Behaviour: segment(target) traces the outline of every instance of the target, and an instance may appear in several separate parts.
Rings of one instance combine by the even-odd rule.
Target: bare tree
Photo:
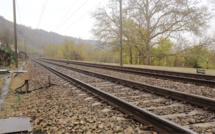
[[[8,49],[13,42],[13,36],[11,32],[10,33],[9,29],[3,29],[3,30],[1,34],[0,38],[2,41],[4,45],[5,43],[5,45]]]
[[[159,38],[163,38],[165,39],[179,37],[177,36],[186,32],[190,32],[196,35],[201,35],[201,31],[207,27],[207,22],[211,17],[208,10],[206,6],[202,5],[200,0],[138,0],[129,0],[124,3],[123,19],[129,19],[133,20],[135,24],[132,31],[132,34],[123,31],[123,39],[127,38],[127,35],[132,36],[134,44],[137,49],[145,58],[144,60],[146,65],[150,65],[150,51],[155,45],[159,44]],[[117,38],[118,36],[119,13],[116,1],[110,0],[106,7],[98,8],[93,15],[97,22],[93,31],[95,36],[104,41],[109,41],[114,38]]]

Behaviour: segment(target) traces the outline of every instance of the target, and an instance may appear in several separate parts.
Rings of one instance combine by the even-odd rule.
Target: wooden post
[[[28,80],[25,80],[26,93],[30,92],[29,91],[29,85]]]
[[[15,0],[13,0],[13,8],[14,22],[14,37],[15,51],[15,63],[17,69],[18,67],[18,60],[17,47],[17,35],[16,22],[16,5]]]
[[[30,76],[29,72],[25,72],[22,76],[25,81],[25,85],[26,93],[29,93],[29,80],[31,79]]]
[[[49,88],[51,85],[51,76],[49,75],[47,75],[47,80]]]

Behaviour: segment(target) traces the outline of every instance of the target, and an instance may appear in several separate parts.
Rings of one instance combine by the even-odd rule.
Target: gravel
[[[106,104],[95,105],[100,101],[94,98],[89,100],[90,95],[76,87],[61,79],[51,74],[51,78],[54,85],[50,87],[47,87],[46,78],[47,72],[40,68],[34,66],[34,64],[28,61],[28,69],[32,78],[30,82],[30,87],[31,93],[25,94],[23,96],[23,101],[19,103],[19,108],[11,115],[7,116],[21,116],[26,115],[30,117],[34,125],[33,129],[34,132],[51,133],[88,133],[86,134],[95,133],[135,133],[154,134],[157,132],[151,131],[147,131],[143,130],[144,126],[138,122],[130,119],[128,120],[124,118],[124,114],[118,111],[110,112],[102,112],[102,110],[107,109],[112,109],[112,107]]]
[[[140,107],[145,108],[149,111],[161,116],[167,116],[163,118],[165,118],[174,122],[180,125],[189,125],[188,127],[192,128],[195,132],[197,129],[193,127],[191,127],[197,123],[210,122],[211,122],[215,121],[214,118],[214,113],[212,113],[208,111],[202,113],[198,113],[190,115],[193,111],[202,109],[188,104],[184,104],[174,100],[169,99],[152,94],[151,94],[137,90],[114,83],[97,78],[83,74],[66,69],[59,67],[47,64],[48,65],[58,70],[76,78],[83,81],[88,83],[91,85],[95,86],[100,89],[112,94],[123,99]],[[197,131],[204,130],[208,130],[204,128],[206,127],[200,127]],[[178,104],[181,106],[172,106],[175,105]],[[173,115],[176,114],[175,116],[170,116]],[[213,126],[212,129],[214,128]]]
[[[214,98],[215,98],[215,88],[213,88],[205,86],[200,86],[193,84],[185,83],[181,82],[177,82],[170,80],[159,79],[151,77],[146,76],[142,76],[128,73],[123,72],[119,72],[105,69],[101,69],[92,67],[89,67],[77,65],[60,63],[61,64],[73,67],[75,68],[87,70],[103,74],[105,74],[117,77],[136,81],[148,84],[162,87],[170,89],[184,92],[192,94],[195,94],[207,97]]]

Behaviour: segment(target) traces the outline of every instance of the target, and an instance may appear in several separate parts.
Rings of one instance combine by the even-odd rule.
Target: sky
[[[92,36],[91,29],[93,28],[94,20],[91,15],[91,12],[95,10],[95,8],[102,5],[106,0],[16,0],[16,14],[17,24],[25,25],[34,29],[42,29],[50,32],[51,31],[63,35],[71,36],[84,39],[93,39],[93,34]],[[13,22],[13,0],[0,0],[0,16],[2,16],[6,19]]]
[[[91,13],[95,11],[96,7],[104,5],[108,0],[16,0],[17,23],[23,25],[30,27],[34,29],[42,29],[50,32],[51,31],[63,35],[71,36],[84,39],[93,39],[93,36],[91,32],[95,20],[92,18]],[[0,0],[0,16],[2,16],[6,19],[13,22],[13,0]],[[210,33],[211,33],[212,29],[215,29],[215,18],[211,22],[212,27]]]

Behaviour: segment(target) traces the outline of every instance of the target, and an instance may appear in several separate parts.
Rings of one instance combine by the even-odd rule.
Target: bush
[[[11,64],[11,60],[15,59],[14,58],[14,52],[9,48],[4,48],[0,47],[0,65],[7,66],[9,66]]]
[[[4,53],[5,54],[12,59],[14,59],[14,52],[9,48],[4,48],[0,47],[0,53]]]

